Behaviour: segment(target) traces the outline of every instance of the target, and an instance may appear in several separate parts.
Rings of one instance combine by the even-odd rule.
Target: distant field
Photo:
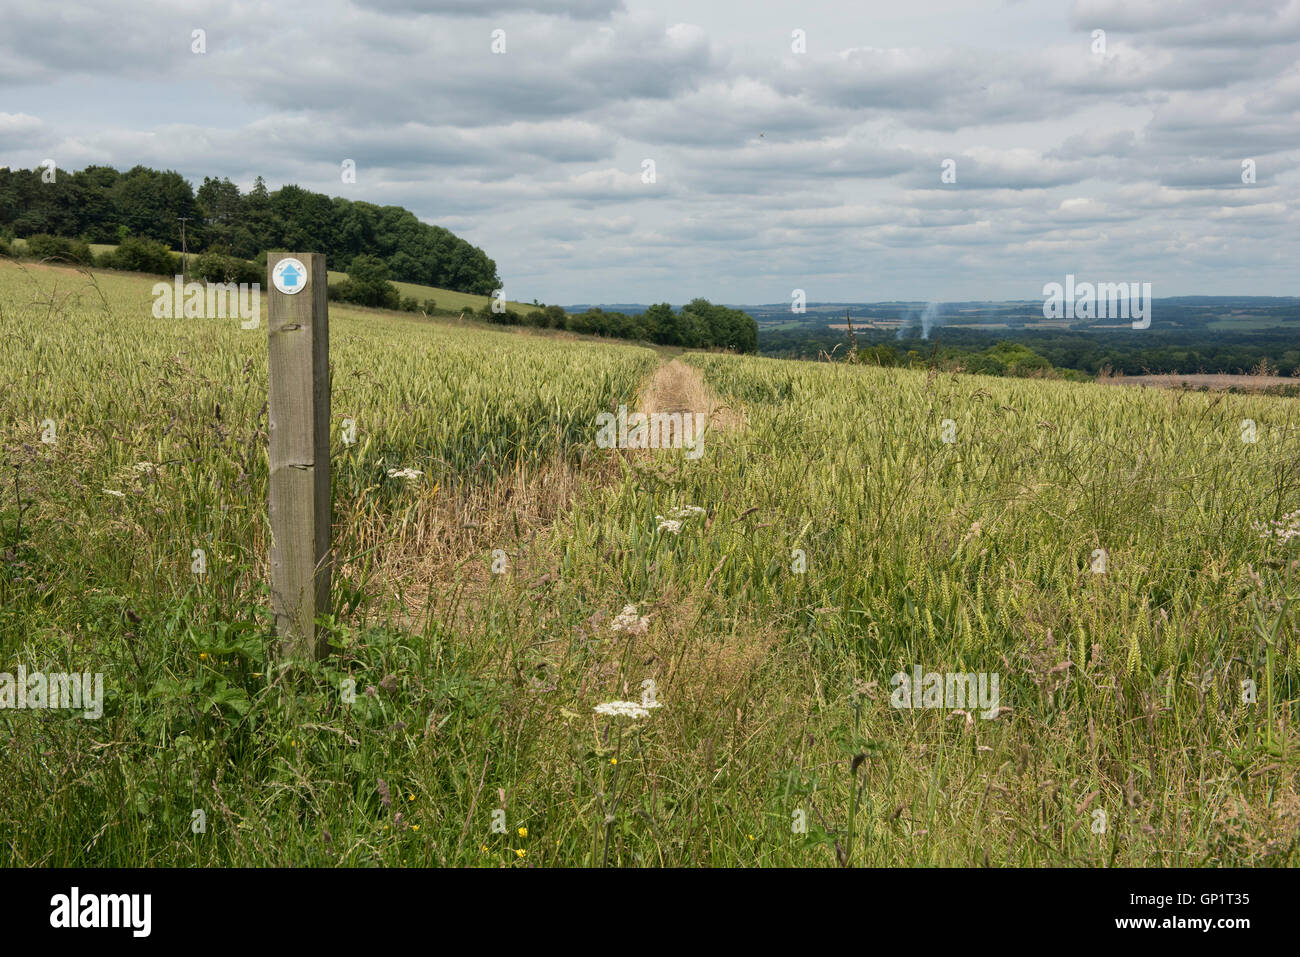
[[[1244,315],[1238,313],[1213,320],[1206,325],[1210,331],[1232,331],[1278,329],[1295,329],[1300,336],[1300,327],[1293,321],[1288,321],[1272,317]]]
[[[116,244],[103,244],[93,243],[89,245],[93,253],[97,256],[116,248]],[[24,253],[27,251],[27,243],[25,239],[21,238],[17,238],[12,241],[11,246],[15,252]]]
[[[1221,391],[1235,388],[1247,391],[1257,391],[1276,386],[1300,386],[1300,378],[1295,377],[1227,374],[1170,374],[1159,375],[1122,376],[1100,379],[1102,383],[1135,386],[1146,386],[1156,388],[1180,388],[1185,387],[1198,389],[1204,386],[1213,391]]]

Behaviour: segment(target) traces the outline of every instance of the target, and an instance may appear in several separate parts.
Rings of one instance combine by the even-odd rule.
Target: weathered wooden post
[[[268,253],[269,371],[269,484],[271,603],[282,656],[304,659],[323,657],[328,643],[317,638],[313,618],[328,611],[332,568],[331,535],[329,338],[327,272],[324,254]]]

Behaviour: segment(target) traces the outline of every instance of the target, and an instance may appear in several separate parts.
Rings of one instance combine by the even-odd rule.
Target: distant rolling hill
[[[428,286],[398,281],[391,281],[403,297],[413,298],[422,303],[427,299],[434,299],[439,309],[475,311],[492,301],[491,297],[460,292]],[[527,314],[538,310],[538,306],[507,300],[506,307],[522,314]],[[347,278],[347,273],[331,270],[328,275],[330,283],[339,283]]]
[[[460,292],[412,283],[392,281],[403,297],[413,298],[422,303],[428,299],[434,299],[439,309],[475,311],[492,301],[491,297]],[[538,307],[531,304],[507,301],[507,307],[523,314],[537,311]],[[93,254],[99,256],[116,248],[115,244],[89,244]],[[328,274],[330,283],[339,283],[347,278],[347,273],[331,270]],[[26,241],[20,238],[11,242],[15,252],[25,252]],[[199,254],[191,254],[192,260]],[[173,248],[173,252],[181,252]]]

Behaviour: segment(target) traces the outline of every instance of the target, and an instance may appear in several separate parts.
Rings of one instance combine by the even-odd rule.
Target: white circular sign
[[[280,260],[276,265],[272,273],[272,280],[276,289],[282,293],[292,295],[296,294],[306,287],[308,279],[307,269],[300,260],[291,257]]]

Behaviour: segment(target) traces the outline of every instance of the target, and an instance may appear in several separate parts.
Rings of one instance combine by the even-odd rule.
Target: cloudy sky
[[[177,169],[197,185],[205,174],[229,177],[246,189],[256,176],[379,204],[399,204],[481,246],[497,261],[509,298],[562,303],[684,301],[696,295],[732,303],[788,301],[798,287],[812,300],[1037,299],[1051,280],[1150,281],[1155,295],[1300,293],[1300,0],[833,0],[315,0],[309,3],[6,0],[0,14],[0,165],[31,167],[50,157],[64,170],[99,164]],[[341,163],[356,161],[356,183],[342,183]],[[206,53],[193,52],[195,29],[205,32]],[[1242,182],[1246,160],[1253,160],[1255,183]],[[942,181],[947,159],[956,182]]]

